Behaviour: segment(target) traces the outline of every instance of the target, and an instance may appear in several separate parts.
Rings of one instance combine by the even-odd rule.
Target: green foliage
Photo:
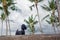
[[[49,14],[45,16],[42,20],[42,21],[48,17],[49,17]]]
[[[38,0],[38,2],[42,2],[44,0]]]
[[[35,0],[29,0],[29,1],[34,2],[35,2]],[[40,2],[44,0],[42,0],[36,0],[37,1]]]
[[[14,1],[15,0],[7,0],[7,5],[10,6],[15,4]]]
[[[6,0],[7,4],[7,7],[5,7],[6,14],[8,17],[10,13],[9,11],[9,7],[12,11],[16,10],[20,10],[21,9],[17,9],[15,5],[17,3],[14,3],[14,0]],[[5,9],[1,6],[0,6],[0,10],[5,11],[2,9]],[[2,2],[2,0],[0,0],[0,5],[3,5],[1,4]],[[5,14],[0,14],[4,16],[5,16]],[[3,20],[5,17],[2,17]]]
[[[13,10],[16,10],[15,7],[16,6],[9,7]]]
[[[45,21],[49,24],[52,24],[54,21],[54,23],[59,22],[58,19],[58,17],[56,16],[50,16],[49,15],[45,16],[42,20],[42,21],[48,17],[50,17],[48,18],[50,19]]]
[[[3,12],[1,15],[1,20],[5,20],[5,14]]]
[[[49,11],[51,11],[51,8],[50,8],[46,5],[42,6],[41,6],[44,10]]]
[[[0,10],[4,10],[3,9],[0,5]]]
[[[51,21],[46,20],[47,23],[50,24],[51,24]]]
[[[28,1],[34,2],[36,0],[30,0]]]
[[[44,6],[40,6],[45,10],[50,11],[54,9],[56,10],[57,8],[54,0],[51,0],[51,2],[48,1],[49,5],[48,6],[44,4]]]
[[[28,24],[30,24],[28,23],[30,22],[25,19],[24,21]]]
[[[56,7],[55,0],[50,0],[52,1],[48,1],[49,5],[45,5],[44,3],[44,6],[40,6],[45,10],[48,11],[52,11],[51,16],[49,18],[49,22],[47,19],[46,21],[50,24],[58,22],[58,17],[55,17],[57,16],[53,14],[55,14],[55,10],[58,9]],[[48,15],[44,17],[43,20],[48,17],[50,15]]]
[[[36,3],[34,2],[37,1],[37,3],[42,1],[44,0],[30,0],[28,1]],[[34,5],[30,6],[31,11],[32,10],[32,6],[33,8],[35,4],[32,4]]]
[[[49,7],[52,9],[50,10],[56,9],[56,5],[54,0],[50,1],[52,2],[47,1],[49,2]]]
[[[55,22],[53,21],[55,20],[53,16],[51,16],[50,19],[51,23]]]
[[[33,6],[34,8],[34,3],[32,6],[30,6],[31,11]]]
[[[55,17],[51,16],[50,19],[49,25],[50,23],[51,25],[54,21],[54,23],[58,22],[58,18],[57,20],[58,17]]]
[[[30,29],[30,30],[33,34],[35,30],[34,25],[38,23],[38,20],[37,22],[33,16],[32,14],[28,19],[27,21],[25,18],[24,22],[25,21]]]

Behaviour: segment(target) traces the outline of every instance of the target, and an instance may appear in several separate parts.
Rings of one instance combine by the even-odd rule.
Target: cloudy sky
[[[10,20],[12,20],[16,23],[10,22],[11,24],[12,35],[14,35],[16,30],[16,29],[20,29],[21,24],[24,24],[22,23],[26,24],[24,21],[24,19],[27,19],[32,13],[35,17],[36,13],[36,11],[35,6],[32,11],[30,10],[29,6],[30,6],[35,3],[32,3],[28,0],[16,0],[16,4],[17,2],[16,6],[20,9],[22,9],[18,12],[14,11],[11,11],[10,17],[9,15]],[[38,3],[38,7],[40,18],[41,19],[48,14],[50,13],[46,11],[41,8],[41,5],[45,4],[48,5],[48,1],[47,0],[43,0],[45,1]],[[51,33],[51,28],[49,28],[47,27],[49,24],[44,21],[42,21],[41,24],[42,24],[42,28],[45,28],[44,30],[44,31],[49,33],[49,30],[50,30]],[[6,27],[5,26],[5,21],[4,24],[4,31]],[[37,23],[38,27],[37,25],[36,29],[40,27],[39,26]],[[1,27],[1,21],[0,23],[0,29]],[[5,31],[2,32],[5,34]],[[26,33],[27,34],[28,34],[27,30]],[[37,34],[39,32],[38,30]],[[48,28],[47,30],[46,28],[47,28]],[[37,18],[36,17],[36,19],[37,19]]]

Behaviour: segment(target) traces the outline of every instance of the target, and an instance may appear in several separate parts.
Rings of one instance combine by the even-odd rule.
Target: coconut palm
[[[54,28],[54,32],[56,33],[55,26],[56,26],[56,27],[60,25],[56,23],[60,22],[58,21],[58,17],[57,16],[53,17],[53,16],[48,15],[46,16],[42,19],[42,21],[47,18],[50,17],[48,18],[50,19],[45,21],[49,24],[52,24],[54,21],[54,25],[51,26]],[[55,24],[56,24],[56,25],[55,25]]]
[[[38,23],[39,22],[35,20],[35,17],[34,19],[32,14],[28,19],[28,20],[25,19],[24,21],[26,22],[31,32],[34,34],[35,30],[34,25]]]
[[[1,28],[1,35],[2,37],[3,27],[3,22],[5,21],[5,17],[6,18],[4,13],[2,13],[0,18],[1,20],[2,25]],[[10,22],[15,22],[12,20],[7,20]]]
[[[9,17],[8,17],[10,13],[11,8],[13,10],[19,10],[21,9],[17,9],[15,5],[17,3],[14,3],[14,0],[0,0],[0,4],[3,6],[0,6],[0,9],[4,9],[2,11],[4,12],[6,23],[6,36],[8,33],[8,23],[9,25],[9,31],[10,29],[10,24],[8,20],[9,20]],[[11,32],[10,33],[11,35]]]
[[[56,0],[56,4],[58,13],[59,25],[60,23],[60,6],[59,2],[60,0]]]
[[[3,24],[4,19],[5,21],[5,17],[4,13],[2,13],[0,18],[1,20],[2,25],[1,28],[1,34],[2,36]]]
[[[55,18],[55,11],[57,8],[56,8],[55,1],[54,0],[51,0],[51,2],[48,1],[49,5],[46,5],[44,4],[44,6],[41,6],[44,10],[49,11],[51,13],[50,22],[51,22],[53,28],[54,27],[54,30],[55,30],[55,27],[54,24],[56,20],[55,19],[57,19],[57,18]],[[52,13],[51,12],[52,12]]]
[[[38,10],[38,3],[44,0],[28,0],[30,1],[36,3],[31,6],[30,7],[32,11],[32,7],[34,7],[35,5],[36,9],[38,18],[40,28],[40,32],[44,32],[42,30],[40,19],[40,18]]]

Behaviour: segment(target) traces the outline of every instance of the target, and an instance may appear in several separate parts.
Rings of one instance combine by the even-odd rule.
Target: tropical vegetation
[[[2,22],[2,29],[3,27],[3,22],[5,19],[6,23],[6,35],[8,35],[8,29],[9,27],[10,36],[11,34],[10,25],[9,18],[10,10],[14,11],[15,9],[17,11],[18,10],[16,6],[15,7],[16,2],[15,4],[14,0],[0,0],[0,6],[1,4],[0,9],[1,10],[2,10],[1,18]],[[2,34],[2,33],[1,32],[1,34]]]
[[[36,15],[34,18],[33,15],[31,15],[28,19],[28,20],[25,19],[24,21],[26,22],[30,30],[30,33],[31,31],[34,35],[35,31],[35,24],[39,23],[38,22],[36,19]]]
[[[28,1],[36,3],[31,6],[30,7],[31,11],[33,6],[34,7],[35,5],[36,9],[38,18],[40,28],[40,32],[44,33],[43,32],[41,25],[41,22],[39,12],[38,7],[38,3],[44,1],[42,0],[30,0]]]
[[[52,24],[52,27],[54,27],[54,30],[56,34],[56,30],[55,29],[57,27],[58,24],[57,23],[59,22],[58,17],[55,15],[55,13],[57,9],[56,3],[55,3],[55,0],[51,0],[51,2],[49,0],[48,3],[49,3],[49,5],[46,5],[44,4],[44,6],[41,6],[44,10],[49,11],[51,15],[48,14],[47,16],[45,16],[43,19],[45,19],[46,17],[49,17],[49,20],[46,20],[49,24]],[[50,17],[49,16],[50,16]]]
[[[39,10],[38,5],[40,4],[40,2],[42,2],[43,0],[27,0],[30,1],[32,4],[31,6],[28,7],[31,9],[31,11],[33,10],[34,12],[33,7],[35,7],[36,8],[36,13],[37,15],[36,16],[34,14],[29,16],[28,19],[24,19],[24,22],[27,24],[27,28],[29,28],[30,32],[33,34],[35,33],[35,26],[36,24],[39,24],[40,30],[41,33],[43,33],[43,29],[42,26],[44,26],[41,24],[43,20],[46,20],[46,21],[48,24],[51,24],[52,27],[55,33],[55,35],[57,33],[56,28],[58,29],[59,26],[60,26],[60,4],[59,4],[60,1],[59,0],[47,0],[48,2],[47,6],[46,4],[41,5],[40,7],[42,7],[42,9],[44,9],[45,11],[47,11],[47,14],[48,12],[51,13],[42,18],[42,21],[40,17],[40,13],[39,12],[40,10]],[[1,12],[0,13],[2,14],[0,16],[1,23],[2,25],[1,25],[1,36],[3,34],[2,32],[3,32],[3,29],[4,27],[3,27],[4,21],[6,23],[6,35],[8,35],[9,32],[11,36],[11,28],[10,27],[11,27],[10,22],[11,21],[9,17],[9,15],[10,15],[11,11],[19,11],[20,9],[16,6],[16,3],[15,0],[0,0],[0,10]],[[46,19],[46,18],[49,18],[49,19]],[[56,14],[58,14],[58,16]],[[56,13],[56,12],[58,12]],[[13,16],[15,16],[13,15]],[[36,18],[36,17],[38,17]],[[24,12],[25,12],[25,11]]]

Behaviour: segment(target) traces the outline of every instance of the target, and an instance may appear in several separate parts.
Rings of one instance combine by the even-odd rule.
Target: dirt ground
[[[42,35],[39,34],[37,35],[22,35],[10,36],[0,36],[0,40],[60,40],[60,34],[40,34]]]

